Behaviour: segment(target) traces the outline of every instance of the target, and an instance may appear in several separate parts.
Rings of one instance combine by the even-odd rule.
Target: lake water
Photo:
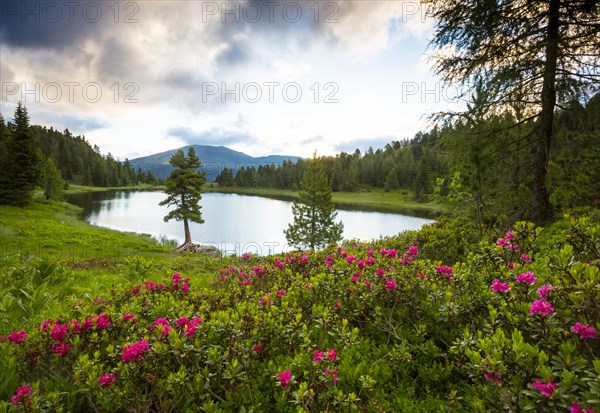
[[[201,200],[203,224],[189,223],[193,242],[197,244],[213,245],[228,254],[254,253],[261,255],[284,252],[292,249],[287,245],[283,231],[293,219],[291,202],[260,197],[232,194],[204,193]],[[164,222],[163,218],[169,210],[157,204],[167,196],[163,193],[156,191],[105,191],[69,194],[66,200],[83,208],[83,218],[91,224],[118,230],[150,234],[158,239],[163,238],[173,239],[180,243],[184,240],[183,223],[175,221]],[[433,220],[398,214],[351,210],[338,210],[337,220],[344,222],[344,239],[370,240],[384,236],[395,235],[401,231],[417,229]]]

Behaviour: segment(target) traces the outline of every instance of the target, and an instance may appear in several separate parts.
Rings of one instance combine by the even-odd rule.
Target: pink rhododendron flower
[[[144,353],[150,350],[149,343],[145,340],[141,340],[132,344],[124,346],[123,351],[122,357],[122,361],[129,362],[139,362],[143,360]]]
[[[425,274],[420,272],[418,272],[417,275],[417,277],[422,278],[420,279],[425,279]]]
[[[507,241],[503,238],[500,238],[496,241],[496,245],[504,247],[508,245]]]
[[[123,322],[130,321],[133,323],[137,322],[136,321],[136,318],[134,313],[124,313],[122,316],[122,320]]]
[[[281,269],[283,269],[285,267],[285,263],[281,261],[278,258],[275,263],[275,266]]]
[[[592,326],[587,324],[583,324],[578,322],[576,322],[572,328],[572,331],[578,334],[581,339],[591,339],[595,338],[597,334],[597,330]]]
[[[380,268],[379,267],[376,271],[376,276],[378,276],[379,277],[384,275],[385,274],[385,270],[384,270]]]
[[[365,286],[370,288],[372,286],[372,282],[368,281],[370,280],[365,280],[363,284]]]
[[[100,313],[102,314],[99,314],[96,320],[96,327],[98,330],[102,330],[107,328],[110,324],[110,320],[108,316],[104,313]]]
[[[76,319],[69,322],[69,327],[72,329],[73,333],[77,334],[80,332],[81,328],[80,324],[79,323]]]
[[[201,325],[202,321],[200,317],[196,315],[192,320],[188,320],[185,316],[180,318],[175,322],[178,327],[184,326],[184,334],[186,337],[190,337],[194,336],[197,331],[197,326]]]
[[[164,285],[160,283],[155,283],[151,281],[145,281],[145,285],[147,290],[152,292],[155,291],[159,291],[164,289]]]
[[[258,353],[262,351],[264,347],[264,344],[260,343],[252,347],[251,351],[254,353]]]
[[[339,380],[338,376],[337,378],[338,372],[338,370],[336,369],[331,369],[325,368],[323,372],[325,375],[331,378],[332,378],[334,384],[336,384]]]
[[[513,270],[515,266],[515,263],[513,262],[509,262],[507,266],[510,270]]]
[[[60,341],[64,339],[64,338],[68,332],[68,325],[55,324],[51,331],[50,335],[52,339],[56,341]]]
[[[491,284],[491,286],[492,292],[497,293],[501,292],[510,291],[510,286],[508,282],[503,282],[499,279],[495,279]]]
[[[57,355],[62,356],[66,355],[69,351],[71,347],[70,343],[64,342],[60,342],[52,345],[52,349],[54,350]]]
[[[283,297],[283,296],[287,295],[287,294],[286,290],[282,289],[276,289],[276,293],[279,298]]]
[[[325,258],[324,262],[327,268],[331,268],[333,265],[334,260],[335,256],[336,255],[330,255]]]
[[[445,275],[445,279],[446,281],[450,281],[452,279],[453,275],[453,268],[449,266],[442,265],[437,267],[436,268],[436,272]]]
[[[535,388],[540,391],[540,393],[546,397],[548,397],[552,396],[557,387],[555,383],[551,381],[544,383],[540,380],[537,380],[531,385]]]
[[[242,256],[242,259],[247,260],[251,257],[250,254],[246,253],[245,252]]]
[[[591,408],[584,409],[580,407],[580,406],[577,402],[573,402],[569,407],[569,412],[572,413],[594,413],[594,410]]]
[[[406,256],[406,257],[400,260],[400,264],[403,265],[408,264],[412,264],[413,260],[414,259],[410,256]]]
[[[40,326],[41,331],[44,332],[48,332],[48,330],[49,330],[51,329],[49,328],[54,326],[54,322],[49,320],[45,320]]]
[[[24,329],[20,331],[14,331],[10,333],[7,337],[7,340],[15,344],[20,344],[24,341],[26,340],[27,335]]]
[[[335,310],[339,309],[339,303],[340,302],[336,301],[334,303],[334,308]]]
[[[262,306],[267,306],[271,304],[272,300],[271,296],[268,294],[266,294],[261,297],[261,301],[260,301]]]
[[[279,374],[279,380],[280,384],[283,388],[287,388],[291,384],[292,378],[290,370],[289,369]]]
[[[524,263],[530,263],[531,261],[531,257],[528,255],[524,253],[523,252],[520,256],[520,261]]]
[[[309,262],[309,258],[308,255],[304,255],[300,258],[300,262],[303,264],[307,264]]]
[[[157,329],[162,327],[162,332],[161,337],[166,337],[172,329],[169,324],[168,320],[164,318],[158,318],[154,323],[153,327],[155,328],[153,329]]]
[[[325,357],[326,355],[324,351],[316,350],[315,350],[313,354],[313,361],[317,363],[321,363]]]
[[[191,324],[186,324],[184,327],[184,335],[187,337],[191,337],[195,335],[197,331],[197,327],[195,325]]]
[[[525,273],[523,273],[517,276],[516,281],[516,282],[521,283],[533,284],[537,282],[537,281],[532,271],[528,271]]]
[[[370,250],[368,250],[367,254],[370,258],[371,257],[374,255],[374,252],[371,248]]]
[[[551,304],[550,302],[540,299],[541,300],[536,300],[531,304],[529,312],[531,316],[537,313],[541,315],[542,316],[546,316],[550,314],[554,313],[554,309]]]
[[[31,388],[26,384],[24,384],[24,385],[18,388],[17,389],[15,395],[12,396],[11,400],[11,404],[15,405],[21,402],[28,405],[31,404],[30,397],[33,393]]]
[[[488,372],[484,373],[484,378],[489,381],[496,384],[500,384],[502,383],[502,379],[501,375],[495,372]]]
[[[415,246],[413,245],[409,247],[407,253],[412,256],[417,255],[419,251],[418,252],[418,248]]]
[[[100,378],[98,381],[99,385],[100,385],[104,388],[106,388],[110,387],[115,380],[116,378],[114,374],[110,373],[104,373]]]
[[[547,284],[549,285],[544,285],[540,287],[537,291],[538,296],[542,299],[546,299],[551,291],[555,290],[554,286]]]
[[[385,282],[385,287],[386,289],[391,291],[396,289],[397,287],[397,286],[396,282],[392,279],[387,279]]]
[[[506,233],[505,238],[509,240],[515,239],[517,238],[514,232],[514,231],[511,230]]]
[[[336,360],[337,362],[337,353],[335,349],[330,349],[327,353],[327,359],[335,362]]]

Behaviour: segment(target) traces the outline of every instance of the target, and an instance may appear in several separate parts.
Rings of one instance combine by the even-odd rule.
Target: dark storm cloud
[[[217,37],[229,43],[229,40],[242,33],[250,39],[247,43],[239,43],[229,44],[232,50],[228,52],[238,59],[230,60],[223,60],[223,62],[237,64],[243,63],[244,59],[255,40],[260,39],[270,42],[274,48],[282,47],[286,48],[292,45],[304,46],[313,42],[322,41],[328,24],[333,23],[333,16],[338,12],[329,10],[325,14],[323,10],[328,3],[337,9],[338,5],[334,2],[312,2],[288,0],[271,1],[267,0],[247,0],[249,1],[214,2],[216,9],[207,10],[207,6],[203,6],[203,21],[218,22]]]
[[[187,145],[195,144],[208,145],[227,145],[244,143],[245,144],[250,144],[257,141],[256,137],[246,134],[226,131],[216,128],[203,132],[198,132],[186,127],[177,127],[167,130],[167,135],[182,140]]]
[[[9,47],[36,49],[57,49],[61,50],[78,43],[97,32],[101,25],[114,19],[113,11],[109,10],[110,2],[81,0],[73,2],[63,1],[37,1],[5,0],[0,3],[0,39],[2,44]]]

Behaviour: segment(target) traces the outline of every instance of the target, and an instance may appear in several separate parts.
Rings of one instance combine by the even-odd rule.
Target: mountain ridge
[[[194,144],[142,157],[135,158],[130,160],[131,165],[137,170],[139,168],[144,172],[152,172],[157,178],[164,179],[168,177],[173,168],[169,163],[170,157],[179,150],[183,150],[186,155],[189,148],[194,147],[199,158],[202,164],[200,170],[206,173],[206,178],[207,182],[213,182],[219,173],[225,168],[232,169],[234,176],[241,167],[276,164],[280,164],[285,161],[290,161],[294,162],[302,158],[298,156],[286,155],[270,155],[255,157],[232,149],[222,145],[219,146]]]

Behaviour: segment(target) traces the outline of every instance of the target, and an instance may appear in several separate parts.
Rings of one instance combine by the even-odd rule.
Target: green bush
[[[524,222],[492,242],[468,225],[449,222],[369,244],[355,242],[313,253],[297,253],[261,259],[254,256],[216,271],[213,284],[200,289],[190,288],[190,281],[177,273],[159,282],[147,281],[68,305],[37,327],[5,336],[0,344],[6,375],[0,411],[101,411],[105,412],[222,411],[450,411],[583,411],[600,405],[600,341],[595,331],[600,325],[600,254],[600,225],[595,214],[568,218],[546,230]],[[123,268],[128,279],[137,283],[137,271],[156,279],[149,261],[130,259]],[[52,275],[40,265],[41,273]]]

